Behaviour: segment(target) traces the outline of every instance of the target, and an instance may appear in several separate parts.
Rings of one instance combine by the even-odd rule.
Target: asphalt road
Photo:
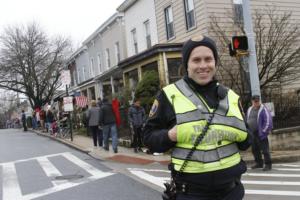
[[[39,136],[31,132],[22,132],[21,130],[7,129],[5,130],[0,130],[0,200],[28,200],[32,199],[39,200],[63,200],[67,199],[78,200],[153,200],[161,198],[160,192],[142,183],[138,178],[133,178],[127,175],[131,172],[122,173],[116,170],[121,167],[114,166],[114,170],[110,165],[104,161],[98,160],[45,137]],[[122,166],[123,169],[128,166]],[[149,181],[142,180],[147,183]]]
[[[99,160],[77,151],[48,138],[39,136],[34,133],[11,129],[9,130],[0,130],[0,200],[28,200],[32,199],[39,200],[65,200],[63,199],[82,200],[152,200],[161,199],[161,193],[163,189],[163,183],[167,180],[169,180],[170,174],[166,166],[155,163],[146,165],[128,164]],[[296,200],[300,199],[300,162],[288,163],[277,164],[273,166],[273,170],[269,172],[264,172],[258,169],[254,170],[249,169],[242,177],[242,181],[245,187],[245,200]]]

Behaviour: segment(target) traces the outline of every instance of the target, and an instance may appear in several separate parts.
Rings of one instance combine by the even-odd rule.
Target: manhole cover
[[[57,176],[54,178],[57,180],[73,180],[80,179],[84,177],[83,175],[73,174],[75,175],[71,175]]]

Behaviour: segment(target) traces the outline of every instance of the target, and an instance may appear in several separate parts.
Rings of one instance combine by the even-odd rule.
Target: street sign
[[[70,85],[71,81],[71,79],[70,70],[63,70],[61,73],[61,81],[63,85]]]
[[[69,111],[73,111],[73,97],[64,97],[63,100],[64,111],[68,112]]]

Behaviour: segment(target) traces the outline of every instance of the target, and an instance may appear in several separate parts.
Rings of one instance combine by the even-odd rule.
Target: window
[[[165,18],[166,28],[167,38],[168,40],[174,37],[174,31],[173,18],[172,9],[170,5],[169,7],[165,8],[164,13],[165,11]]]
[[[237,24],[243,24],[243,13],[242,0],[233,0],[233,7],[234,23]]]
[[[131,32],[132,36],[133,46],[135,54],[139,53],[138,52],[138,46],[137,42],[136,29],[134,28]]]
[[[80,72],[80,68],[79,67],[77,68],[76,66],[77,70],[76,68],[77,72],[77,78],[79,84],[81,81]]]
[[[116,63],[120,62],[120,51],[119,42],[116,42],[115,45],[115,53]]]
[[[76,71],[75,70],[72,72],[73,78],[72,86],[77,85],[76,75]]]
[[[147,48],[150,48],[151,46],[151,37],[150,28],[150,24],[149,20],[148,20],[144,22],[145,31],[146,43]]]
[[[184,0],[185,14],[186,22],[186,26],[187,30],[189,30],[194,27],[195,27],[195,19],[194,4],[193,0]]]
[[[102,71],[101,60],[100,53],[98,53],[97,58],[97,60],[99,72],[100,74]]]
[[[90,77],[93,77],[94,75],[94,60],[92,57],[90,60],[90,68],[89,73]]]
[[[110,64],[111,66],[110,61],[110,53],[108,47],[105,51],[106,63],[107,68],[110,68]]]
[[[85,73],[85,66],[83,66],[82,71],[83,74],[82,79],[84,82],[86,80]]]

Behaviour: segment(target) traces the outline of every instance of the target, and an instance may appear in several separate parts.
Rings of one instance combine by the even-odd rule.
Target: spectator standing
[[[40,122],[42,131],[46,130],[45,129],[45,122],[46,114],[44,109],[41,109],[40,114],[39,112],[40,118]]]
[[[81,114],[80,119],[81,117],[81,121],[82,123],[84,128],[86,128],[87,136],[90,136],[88,124],[87,118],[88,112],[88,105],[85,106],[87,107],[82,108]]]
[[[109,138],[111,135],[112,141],[112,146],[114,153],[117,153],[118,151],[117,147],[118,145],[118,136],[116,122],[115,116],[112,108],[112,104],[108,102],[108,101],[105,97],[103,100],[103,103],[100,109],[100,125],[102,126],[104,145],[104,149],[107,151],[109,151]]]
[[[115,115],[116,123],[117,127],[120,127],[121,123],[120,110],[119,111],[120,104],[117,98],[114,98],[112,101],[112,108]]]
[[[21,118],[23,127],[24,132],[25,131],[27,131],[27,124],[26,119],[26,115],[24,110],[22,110]]]
[[[47,127],[46,125],[47,132],[52,129],[52,123],[54,122],[55,118],[55,117],[52,111],[50,110],[52,109],[49,109],[46,114],[46,121]]]
[[[32,113],[32,129],[34,129],[34,131],[37,127],[37,120],[36,113],[34,110]]]
[[[128,114],[128,118],[131,128],[132,126],[133,132],[133,143],[132,145],[134,149],[134,152],[137,153],[138,151],[142,151],[142,128],[146,118],[145,111],[143,107],[142,108],[141,103],[139,99],[136,99],[133,105],[129,108]]]
[[[90,131],[92,132],[93,140],[94,147],[97,147],[97,140],[100,148],[102,146],[103,138],[102,139],[102,134],[99,130],[98,125],[99,127],[100,113],[100,109],[97,105],[95,100],[92,100],[91,104],[91,108],[89,110],[88,108],[87,116],[87,120]]]
[[[268,171],[272,169],[272,163],[269,148],[268,134],[272,131],[273,125],[271,113],[268,110],[261,102],[260,100],[260,96],[256,95],[255,95],[253,96],[252,97],[252,106],[248,108],[247,115],[247,122],[250,130],[253,136],[252,151],[255,160],[255,164],[250,168],[254,169],[259,168],[263,168],[263,171]],[[262,153],[264,157],[264,162],[263,164]]]
[[[100,97],[99,97],[97,102],[97,106],[100,108],[102,104],[102,101]]]

